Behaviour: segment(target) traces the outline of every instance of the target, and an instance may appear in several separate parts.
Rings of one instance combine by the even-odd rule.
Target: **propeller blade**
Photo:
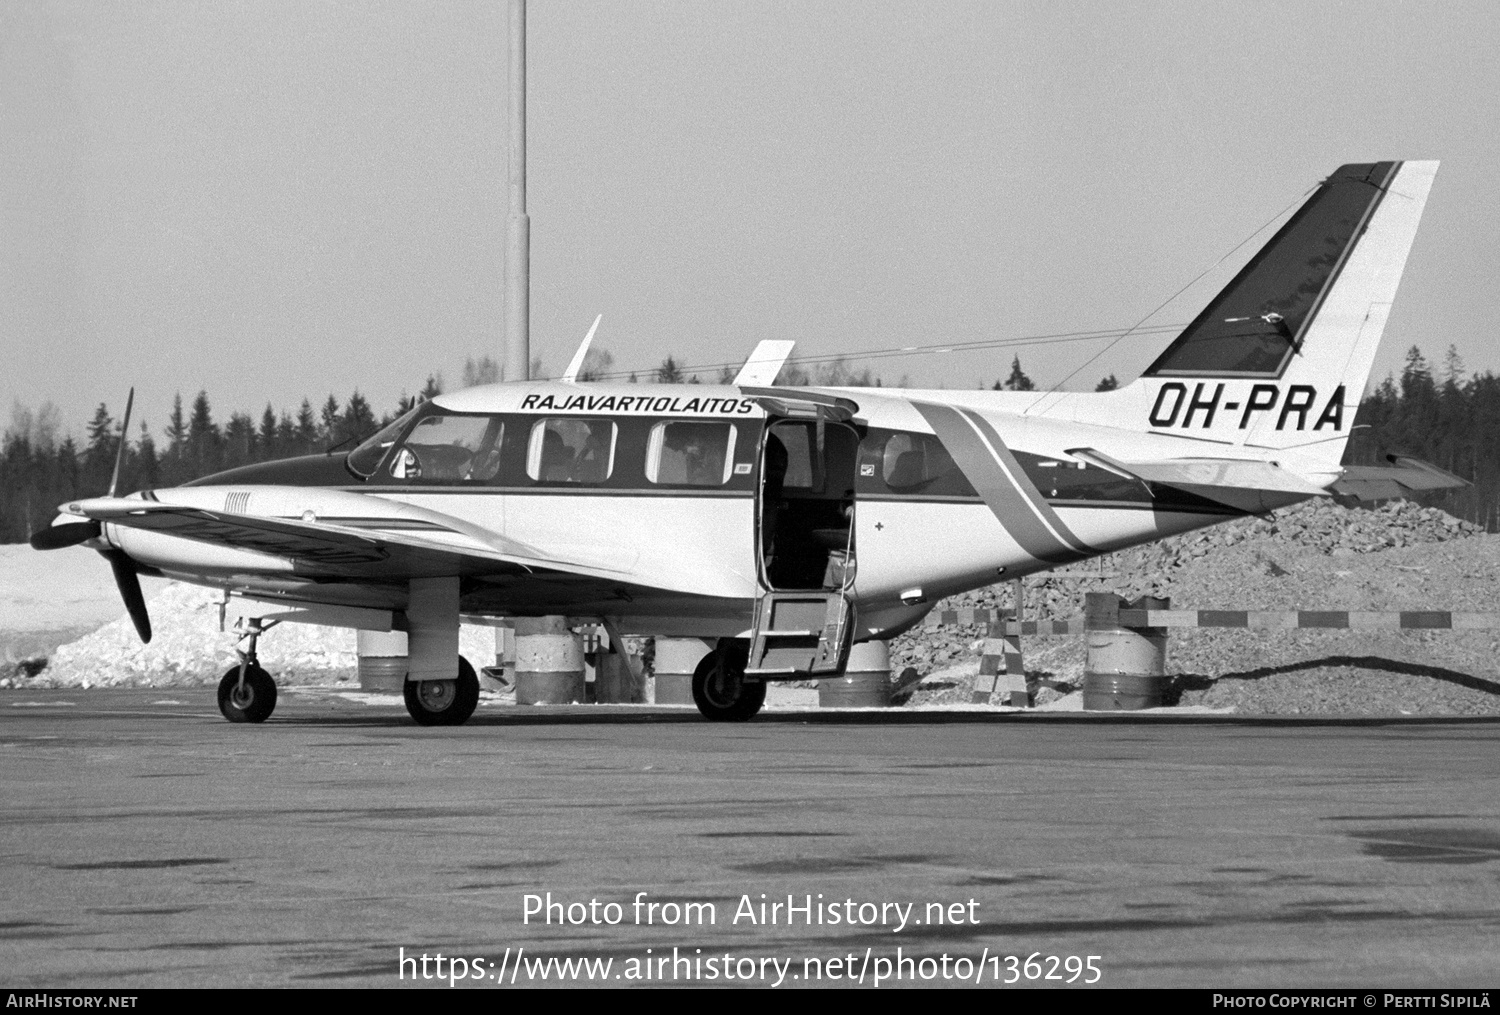
[[[102,551],[110,562],[116,582],[127,610],[143,643],[150,643],[152,636],[151,625],[139,579],[133,562],[130,557],[121,550],[113,548],[107,551]]]
[[[121,437],[108,494],[109,497],[115,497],[129,440],[129,433],[128,429],[133,403],[134,388],[132,387],[129,392],[121,428]],[[145,639],[149,641],[149,636]]]
[[[98,521],[89,520],[85,521],[63,523],[39,530],[31,535],[29,543],[32,548],[38,550],[51,550],[75,545],[100,536],[102,527]]]

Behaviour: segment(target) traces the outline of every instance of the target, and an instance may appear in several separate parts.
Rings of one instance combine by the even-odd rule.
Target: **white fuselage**
[[[735,387],[533,383],[487,386],[438,397],[427,410],[478,435],[490,419],[489,436],[457,437],[454,444],[421,444],[413,430],[366,454],[378,457],[366,479],[338,469],[309,486],[279,482],[271,465],[151,494],[160,502],[240,515],[317,521],[393,538],[414,532],[431,542],[545,563],[556,570],[545,581],[493,580],[473,568],[465,613],[521,615],[545,611],[616,618],[625,630],[664,635],[739,636],[748,633],[755,601],[767,588],[761,502],[766,495],[764,449],[772,414]],[[859,438],[852,516],[860,637],[880,636],[909,625],[945,596],[1229,519],[1237,513],[1206,500],[1168,495],[1084,464],[1067,453],[1083,446],[1135,461],[1181,456],[1184,438],[1144,433],[1128,413],[1115,427],[1090,419],[1027,416],[1036,394],[849,389],[826,393],[856,401]],[[174,577],[251,594],[275,594],[312,601],[403,609],[405,592],[399,582],[335,580],[293,557],[109,524],[106,537],[142,565]],[[664,481],[661,444],[694,428],[712,438],[733,428],[730,461],[715,458],[713,474],[694,483]],[[587,425],[614,442],[557,450],[571,462],[608,455],[582,482],[548,475],[549,427],[569,437]],[[476,479],[483,439],[497,464]],[[819,438],[815,423],[803,422],[811,447]],[[1120,391],[1121,408],[1143,396]],[[402,465],[400,447],[415,449]]]

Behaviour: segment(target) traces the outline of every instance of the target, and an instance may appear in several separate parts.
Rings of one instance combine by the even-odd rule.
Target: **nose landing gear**
[[[228,721],[238,723],[261,723],[273,713],[277,699],[277,688],[271,676],[257,664],[256,645],[259,636],[279,621],[263,623],[258,619],[248,619],[247,648],[236,650],[240,657],[240,663],[225,673],[218,687],[218,702],[221,712]]]

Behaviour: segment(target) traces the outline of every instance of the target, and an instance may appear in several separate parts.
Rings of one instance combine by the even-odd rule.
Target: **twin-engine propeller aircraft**
[[[254,661],[254,635],[285,619],[409,634],[406,706],[419,724],[461,724],[479,700],[475,670],[458,654],[459,619],[562,615],[619,632],[716,639],[692,682],[697,705],[710,720],[745,720],[761,709],[768,681],[841,674],[852,642],[889,638],[915,624],[941,597],[1321,495],[1376,496],[1463,482],[1420,464],[1346,471],[1340,460],[1437,166],[1435,162],[1383,162],[1339,167],[1133,384],[1103,393],[791,388],[771,384],[791,343],[757,351],[731,386],[670,386],[573,382],[514,382],[467,389],[424,402],[350,452],[242,467],[175,488],[75,501],[31,541],[38,549],[83,544],[107,555],[143,641],[151,630],[137,574],[162,576],[225,589],[229,613],[250,625],[250,652],[220,683],[220,708],[231,721],[263,721],[275,704],[275,683]]]

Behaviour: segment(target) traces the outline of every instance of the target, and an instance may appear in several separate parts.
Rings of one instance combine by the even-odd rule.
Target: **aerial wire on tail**
[[[911,345],[851,353],[839,352],[797,358],[798,365],[809,365],[848,361],[860,361],[937,354],[972,352],[998,348],[1061,344],[1102,339],[1124,334],[1121,328],[1104,329],[965,341]],[[678,368],[686,373],[741,367],[741,361],[702,364],[682,364]],[[596,380],[622,380],[634,374],[652,373],[654,368],[620,369],[596,375]],[[1185,324],[1154,325],[1145,328],[1138,324],[1131,330],[1138,334],[1164,334],[1180,332]]]
[[[1025,411],[1029,411],[1049,395],[1056,393],[1071,379],[1126,338],[1133,334],[1144,334],[1148,330],[1159,333],[1160,328],[1144,329],[1144,324],[1189,289],[1215,270],[1226,260],[1308,199],[1322,184],[1311,187],[1233,247],[1145,315],[1133,326],[1122,333],[1037,397]]]

